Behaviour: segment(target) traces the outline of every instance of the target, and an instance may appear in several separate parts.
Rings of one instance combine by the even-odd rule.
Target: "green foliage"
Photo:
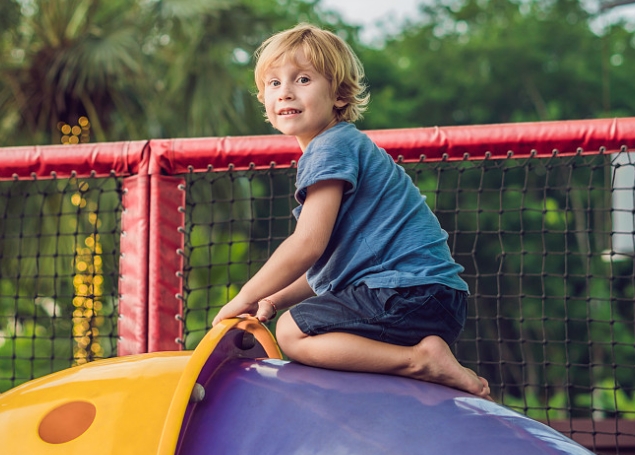
[[[72,356],[72,346],[70,334],[71,324],[70,318],[61,318],[42,317],[24,318],[18,315],[13,318],[2,319],[5,325],[0,327],[0,392],[5,391],[26,381],[69,367]],[[39,313],[43,312],[42,307],[34,306],[31,301],[31,308]]]
[[[601,401],[596,401],[595,411],[583,406],[572,408],[565,403],[583,403],[589,393],[597,394],[607,380],[617,380],[626,393],[635,387],[632,370],[635,361],[632,299],[633,263],[605,263],[600,253],[609,247],[610,214],[610,186],[609,159],[600,155],[584,157],[451,163],[430,163],[426,166],[409,166],[408,170],[449,234],[453,255],[466,269],[464,276],[469,282],[474,299],[470,309],[473,320],[469,322],[462,339],[480,341],[478,350],[459,348],[458,354],[461,361],[478,366],[480,374],[490,379],[493,388],[507,404],[539,418],[560,418],[568,408],[572,417],[590,417],[592,413],[607,412],[619,405],[613,396],[613,407],[603,407],[612,396],[606,394]]]
[[[635,112],[634,89],[630,81],[635,67],[635,38],[632,27],[623,21],[604,28],[599,36],[590,25],[594,18],[575,0],[517,2],[510,0],[466,0],[459,2],[440,0],[421,6],[421,12],[380,48],[368,47],[357,41],[357,28],[346,25],[337,15],[316,13],[317,1],[282,0],[198,1],[180,0],[143,2],[80,0],[57,0],[53,2],[4,2],[0,11],[7,24],[0,40],[0,144],[59,143],[59,121],[71,124],[82,115],[89,117],[94,140],[108,141],[156,137],[210,136],[265,133],[271,130],[262,120],[262,109],[254,96],[252,52],[271,33],[305,20],[325,25],[346,37],[364,61],[373,101],[361,128],[380,128],[588,118],[631,115]]]
[[[211,321],[221,307],[238,293],[240,287],[255,273],[281,241],[290,234],[292,226],[289,193],[293,180],[292,172],[285,170],[280,172],[230,172],[188,177],[188,200],[189,208],[186,215],[186,229],[188,233],[186,245],[187,268],[184,278],[184,288],[186,296],[185,327],[185,337],[186,347],[194,347],[211,326]]]
[[[534,419],[543,421],[564,419],[568,417],[567,411],[569,408],[567,394],[563,391],[558,391],[550,395],[545,399],[541,398],[535,390],[526,389],[521,397],[517,397],[510,395],[505,395],[501,403]]]
[[[0,391],[25,381],[72,365],[77,337],[73,325],[76,310],[75,299],[79,294],[86,295],[87,291],[79,292],[75,279],[80,272],[77,267],[80,254],[77,249],[85,248],[87,239],[93,239],[95,234],[99,235],[100,251],[91,251],[91,256],[101,262],[100,273],[85,271],[92,276],[99,275],[101,292],[99,296],[86,296],[92,302],[99,302],[100,307],[87,319],[93,328],[93,341],[102,347],[99,356],[106,357],[113,355],[116,335],[115,297],[117,293],[118,247],[120,228],[120,201],[118,195],[119,182],[115,179],[53,179],[32,181],[0,182],[0,213],[3,221],[0,225]]]
[[[631,420],[635,419],[635,396],[627,394],[622,387],[610,378],[606,378],[598,384],[591,394],[578,396],[576,400],[576,405],[593,410],[594,417],[608,418],[612,418],[616,417]]]
[[[323,23],[314,8],[315,2],[288,0],[265,2],[253,0],[201,0],[139,1],[57,0],[25,2],[11,1],[0,8],[12,19],[0,39],[0,144],[36,144],[59,143],[61,135],[57,125],[62,122],[74,125],[81,116],[89,117],[94,141],[108,141],[166,137],[191,137],[265,133],[271,131],[262,118],[262,109],[253,95],[252,53],[259,44],[274,31],[294,25],[299,20]],[[331,16],[330,20],[339,28],[353,32],[353,28],[344,26],[338,18]]]
[[[369,128],[385,128],[591,118],[609,116],[626,116],[635,114],[635,91],[627,76],[635,70],[635,44],[633,30],[622,24],[613,25],[598,37],[590,27],[591,17],[576,0],[518,2],[505,0],[466,0],[458,3],[440,0],[421,7],[423,12],[399,35],[388,40],[382,49],[364,49],[361,56],[366,65],[373,101],[363,126]]]

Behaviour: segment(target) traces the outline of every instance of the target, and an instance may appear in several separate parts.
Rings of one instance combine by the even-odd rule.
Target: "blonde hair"
[[[336,120],[341,121],[353,122],[362,118],[362,114],[367,108],[370,96],[366,92],[367,88],[363,80],[364,76],[364,69],[359,59],[345,41],[333,33],[306,23],[302,23],[291,29],[277,33],[262,43],[256,51],[255,81],[258,89],[257,97],[260,102],[264,104],[264,76],[269,67],[281,59],[292,58],[298,49],[302,49],[307,60],[313,65],[316,70],[330,82],[331,88],[337,99],[347,103],[342,108],[335,108]]]

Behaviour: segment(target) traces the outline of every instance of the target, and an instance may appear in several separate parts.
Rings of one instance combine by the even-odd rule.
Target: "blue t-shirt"
[[[337,179],[346,181],[344,195],[331,238],[323,255],[307,272],[308,283],[316,294],[343,289],[351,285],[365,284],[370,288],[395,288],[440,283],[459,290],[468,291],[468,286],[458,275],[465,269],[452,258],[447,242],[448,235],[442,228],[417,188],[401,166],[397,165],[387,152],[381,149],[351,123],[341,122],[317,136],[311,141],[298,162],[295,198],[301,204],[305,201],[308,187],[322,180]],[[301,205],[293,211],[297,219],[301,214]]]

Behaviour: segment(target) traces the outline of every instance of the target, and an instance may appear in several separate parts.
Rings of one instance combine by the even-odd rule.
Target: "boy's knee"
[[[289,312],[286,312],[279,317],[276,327],[276,336],[278,344],[282,351],[289,356],[292,356],[293,348],[300,340],[306,337],[306,336],[299,328],[291,316]]]

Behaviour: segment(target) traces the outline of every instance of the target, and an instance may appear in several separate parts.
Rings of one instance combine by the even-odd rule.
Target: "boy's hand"
[[[272,300],[267,298],[261,299],[258,303],[258,310],[256,314],[256,318],[261,322],[266,322],[271,320],[277,316],[277,309],[274,304]]]
[[[259,305],[256,302],[250,303],[243,301],[237,296],[221,308],[220,310],[212,322],[212,326],[214,326],[219,322],[223,320],[239,316],[252,315],[256,314]]]
[[[268,300],[261,300],[255,304],[247,304],[241,303],[239,297],[236,297],[224,306],[221,309],[213,321],[212,326],[216,325],[219,321],[239,316],[255,316],[261,322],[266,322],[273,318],[278,314],[276,309]]]

